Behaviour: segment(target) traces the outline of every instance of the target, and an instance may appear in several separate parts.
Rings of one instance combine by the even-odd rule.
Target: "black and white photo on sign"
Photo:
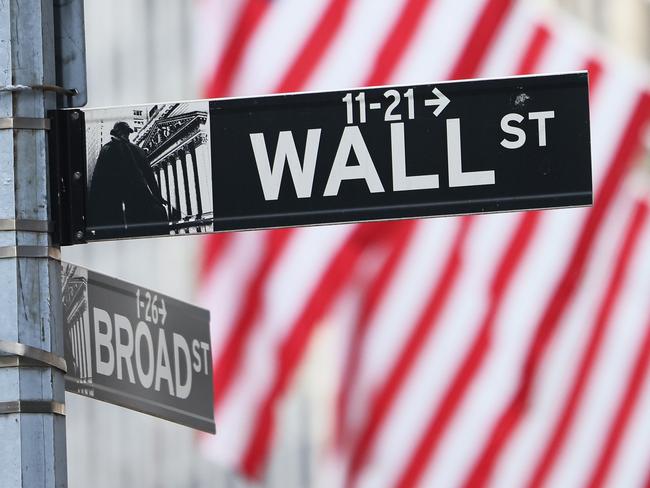
[[[115,234],[116,230],[125,236],[204,232],[211,225],[213,214],[208,107],[207,102],[186,102],[114,108],[88,111],[86,117],[88,207],[87,226],[91,235],[101,237],[103,231]]]
[[[67,263],[63,263],[61,272],[62,282],[62,294],[64,329],[64,340],[65,356],[68,362],[67,381],[74,383],[74,391],[79,391],[88,396],[93,396],[92,385],[92,352],[91,335],[88,304],[88,272],[83,268]]]

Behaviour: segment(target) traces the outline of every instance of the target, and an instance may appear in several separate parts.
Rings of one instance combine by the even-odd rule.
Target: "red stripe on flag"
[[[284,76],[278,87],[277,92],[290,92],[300,90],[308,80],[318,63],[322,60],[323,56],[342,24],[351,4],[350,0],[332,0],[320,19],[316,27],[302,48],[299,54]]]
[[[414,219],[384,223],[383,239],[388,240],[385,260],[374,278],[366,290],[358,319],[349,344],[347,357],[341,378],[341,384],[337,404],[337,411],[336,444],[340,447],[350,439],[346,428],[347,410],[349,403],[349,396],[355,385],[357,378],[361,348],[366,336],[370,323],[383,299],[387,288],[391,282],[401,260],[412,239],[417,223]]]
[[[523,61],[519,68],[518,73],[522,75],[534,73],[540,59],[550,40],[551,36],[549,29],[544,25],[541,24],[536,26],[534,33],[530,42],[526,53],[523,58]]]
[[[607,437],[595,464],[588,486],[592,488],[597,488],[603,485],[606,480],[619,447],[622,436],[629,422],[630,417],[636,406],[641,388],[647,378],[648,368],[650,361],[650,321],[646,327],[643,343],[638,352],[632,372],[629,377],[625,392],[618,407],[616,414],[609,428]],[[626,241],[625,246],[629,248],[626,252],[632,253],[631,248],[636,246],[639,235],[648,215],[648,204],[644,200],[637,204]]]
[[[598,86],[603,74],[604,70],[602,63],[596,58],[589,58],[586,63],[586,69],[589,74],[589,88],[590,96],[593,96],[594,92],[594,87]]]
[[[211,80],[207,85],[206,92],[206,97],[221,97],[230,95],[232,86],[233,79],[243,58],[243,54],[252,36],[261,20],[269,8],[270,0],[248,0],[241,12],[234,28]]]
[[[259,266],[251,276],[250,281],[247,285],[243,302],[231,332],[220,356],[215,362],[213,369],[215,373],[213,378],[214,392],[214,401],[215,409],[218,409],[222,401],[238,372],[245,345],[253,330],[255,323],[259,318],[263,308],[264,287],[268,282],[269,276],[275,268],[276,263],[281,256],[288,243],[293,231],[292,229],[283,229],[265,233],[264,255],[260,261]]]
[[[226,249],[232,241],[232,235],[229,233],[220,233],[206,236],[202,239],[202,250],[200,271],[200,277],[201,281],[205,280],[208,274],[214,272],[214,268],[218,265]]]
[[[275,405],[302,358],[309,340],[316,326],[343,289],[352,275],[352,271],[365,247],[383,228],[377,224],[369,224],[355,227],[352,233],[333,258],[325,271],[321,280],[311,294],[298,318],[292,326],[289,333],[278,350],[278,368],[271,387],[258,409],[259,415],[252,421],[255,426],[241,463],[241,469],[247,476],[257,477],[260,473],[263,462],[267,455],[274,424]]]
[[[620,294],[627,272],[630,259],[633,254],[645,218],[646,206],[638,206],[627,230],[624,241],[616,260],[616,264],[597,314],[595,324],[587,345],[580,362],[577,373],[557,421],[529,481],[528,485],[532,487],[539,487],[543,485],[563,447],[566,437],[570,430],[571,424],[576,414],[591,372],[610,323],[610,316]]]
[[[478,71],[488,49],[491,45],[505,18],[512,8],[515,2],[512,0],[489,0],[480,14],[469,38],[469,42],[465,46],[449,78],[454,79],[472,78]]]
[[[354,485],[361,470],[370,453],[370,448],[402,385],[405,381],[429,335],[433,332],[437,324],[437,320],[460,273],[462,266],[462,252],[474,217],[462,218],[452,245],[452,250],[445,262],[445,266],[438,281],[433,287],[425,308],[418,320],[412,333],[400,353],[394,367],[378,392],[372,405],[370,413],[353,451],[351,457],[348,476],[348,485]]]
[[[392,30],[385,40],[375,59],[374,66],[365,84],[366,86],[381,85],[387,83],[398,64],[416,32],[424,17],[424,13],[427,7],[434,2],[432,0],[409,0],[403,8],[399,18],[393,26]]]
[[[471,472],[466,486],[483,486],[490,477],[498,456],[526,411],[534,378],[541,362],[541,357],[558,324],[561,316],[574,293],[604,216],[641,141],[644,128],[650,114],[650,95],[646,92],[639,97],[635,110],[628,123],[597,198],[584,224],[568,265],[550,300],[542,317],[536,328],[536,334],[530,345],[518,389],[494,425],[483,450]]]

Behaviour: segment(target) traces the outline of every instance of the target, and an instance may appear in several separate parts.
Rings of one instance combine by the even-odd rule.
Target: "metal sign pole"
[[[0,140],[0,485],[7,488],[48,487],[63,487],[67,486],[64,402],[64,376],[63,345],[59,251],[51,241],[51,213],[48,195],[47,144],[48,121],[44,120],[48,110],[56,107],[56,93],[53,2],[40,0],[0,0]]]

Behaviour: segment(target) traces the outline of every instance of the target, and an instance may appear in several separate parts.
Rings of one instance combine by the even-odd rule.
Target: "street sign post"
[[[342,91],[171,103],[103,109],[58,111],[55,115],[57,143],[53,150],[57,164],[61,240],[64,245],[93,240],[346,222],[590,205],[592,196],[587,72],[565,74],[437,83],[424,85],[366,88]]]
[[[53,17],[54,21],[56,84],[75,94],[66,96],[60,95],[57,106],[61,108],[83,107],[87,102],[87,83],[85,37],[84,0],[54,0]]]
[[[215,432],[212,396],[213,390],[209,317],[209,312],[156,292],[65,263],[62,272],[62,286],[65,358],[67,363],[66,390],[75,393],[129,408],[211,433]]]

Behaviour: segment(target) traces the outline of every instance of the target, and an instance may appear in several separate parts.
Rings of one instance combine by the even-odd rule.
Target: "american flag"
[[[202,440],[206,453],[250,479],[262,479],[281,427],[277,415],[313,345],[328,329],[334,338],[325,366],[336,379],[332,401],[322,403],[331,417],[313,484],[331,487],[538,487],[650,487],[650,224],[648,217],[650,186],[644,159],[650,106],[647,71],[586,34],[568,18],[534,8],[529,2],[506,0],[202,0],[201,48],[208,96],[216,97],[579,70],[589,69],[593,164],[594,206],[588,208],[223,234],[206,240],[201,296],[212,312],[217,436]]]

